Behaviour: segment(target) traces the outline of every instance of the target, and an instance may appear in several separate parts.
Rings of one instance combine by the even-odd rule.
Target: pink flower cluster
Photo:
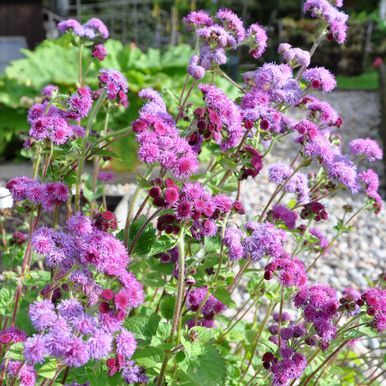
[[[72,31],[75,35],[92,40],[99,39],[97,38],[107,39],[109,36],[109,32],[106,26],[100,19],[96,18],[90,18],[86,23],[82,25],[75,19],[71,19],[65,20],[59,23],[57,27],[58,27],[59,31],[63,33],[67,31]]]
[[[186,300],[186,306],[188,310],[195,312],[199,310],[203,317],[202,319],[198,319],[196,323],[194,319],[188,321],[188,326],[189,328],[193,327],[197,325],[209,328],[214,327],[214,319],[217,314],[221,313],[226,310],[226,306],[222,302],[217,299],[210,293],[208,297],[208,288],[204,287],[198,287],[190,290],[187,295]]]
[[[101,69],[100,72],[99,79],[101,86],[106,92],[108,99],[113,100],[117,100],[122,106],[127,107],[128,103],[127,95],[128,89],[127,79],[123,74],[116,70],[110,69]]]
[[[175,184],[168,180],[165,188],[164,199],[161,195],[162,191],[158,184],[150,190],[151,197],[157,194],[152,201],[158,206],[163,206],[172,208],[175,214],[164,214],[159,217],[157,223],[157,229],[169,233],[178,233],[182,223],[190,222],[190,230],[193,235],[198,241],[205,237],[213,237],[217,232],[217,227],[216,220],[222,218],[233,209],[234,201],[225,195],[221,194],[213,196],[205,190],[201,184],[197,183],[185,183],[180,190]]]
[[[174,176],[182,178],[190,176],[198,170],[198,162],[197,155],[192,149],[187,141],[180,136],[173,119],[168,113],[164,102],[159,94],[151,88],[141,90],[139,97],[149,100],[141,109],[139,118],[133,122],[133,131],[137,133],[136,137],[140,146],[138,152],[139,159],[148,164],[158,163],[165,169],[171,172]]]
[[[304,4],[304,12],[308,12],[312,17],[316,18],[320,18],[324,20],[327,25],[327,29],[328,33],[327,36],[330,40],[335,39],[339,44],[343,44],[346,38],[347,32],[347,25],[348,15],[334,7],[328,0],[307,0]],[[336,2],[336,6],[340,8],[343,4],[343,0],[342,1]]]
[[[249,47],[250,54],[256,59],[262,56],[266,48],[267,42],[267,36],[265,30],[257,23],[253,24],[246,30],[241,19],[235,13],[229,9],[220,9],[214,19],[205,11],[194,11],[187,15],[183,20],[188,29],[195,32],[197,38],[200,44],[199,49],[199,55],[192,56],[188,68],[188,72],[194,79],[200,79],[205,76],[205,71],[226,63],[226,49],[234,49],[241,45],[245,45]]]
[[[6,186],[10,191],[14,200],[17,201],[29,200],[35,204],[40,205],[46,210],[51,211],[58,205],[65,203],[69,196],[69,191],[66,185],[60,182],[51,182],[41,183],[28,177],[22,176],[20,177],[15,177],[8,181]]]

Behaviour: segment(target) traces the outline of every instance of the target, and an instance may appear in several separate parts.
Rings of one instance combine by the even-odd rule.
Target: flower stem
[[[172,327],[168,342],[171,343],[173,342],[175,334],[177,331],[181,314],[181,309],[183,297],[184,288],[185,270],[185,248],[184,239],[185,233],[184,228],[182,228],[180,234],[178,242],[179,257],[178,260],[178,274],[177,291],[177,295],[174,312]],[[167,366],[169,360],[172,352],[166,352],[156,384],[158,386],[162,386]]]

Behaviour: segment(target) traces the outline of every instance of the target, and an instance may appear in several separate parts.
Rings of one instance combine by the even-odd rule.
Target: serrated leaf
[[[156,347],[146,347],[142,349],[138,349],[134,354],[132,359],[136,361],[137,364],[143,366],[148,369],[151,368],[149,369],[156,367],[161,364],[163,360],[164,354],[163,350],[160,349]]]
[[[13,291],[9,288],[5,287],[0,289],[0,315],[7,315],[13,302],[14,295],[14,291]]]
[[[214,386],[221,385],[221,386],[225,384],[226,370],[225,364],[223,358],[215,347],[211,345],[206,345],[203,349],[202,353],[196,357],[188,358],[181,363],[181,367],[177,374],[181,377],[181,384],[184,385],[198,386],[207,385]]]
[[[151,339],[157,332],[157,328],[161,319],[158,315],[155,314],[151,315],[147,315],[143,316],[135,315],[127,319],[125,323],[125,327],[134,334],[137,339],[141,339],[146,341]]]
[[[52,379],[54,376],[58,367],[58,365],[56,359],[52,358],[51,358],[47,361],[49,362],[44,363],[42,367],[37,371],[39,376],[41,376],[48,379]]]
[[[235,304],[234,303],[232,299],[231,295],[227,289],[228,288],[223,287],[219,287],[213,292],[213,296],[214,296],[223,303],[229,307],[230,307]]]
[[[156,239],[156,232],[152,224],[150,223],[145,226],[145,228],[137,241],[132,254],[140,256],[146,256],[150,251],[152,246]],[[132,224],[130,228],[130,245],[136,237],[136,236],[143,226],[147,220],[146,216],[142,215],[134,222]]]
[[[166,252],[173,248],[176,244],[178,239],[174,238],[173,238],[169,236],[163,235],[159,237],[158,237],[151,246],[150,253],[149,251],[149,256],[153,256],[161,253]]]
[[[167,319],[172,319],[174,313],[175,303],[175,297],[173,296],[168,295],[163,298],[160,305],[160,310],[163,317]]]
[[[23,350],[24,346],[22,342],[20,342],[12,344],[5,355],[5,357],[11,359],[19,361],[19,360],[23,360]]]

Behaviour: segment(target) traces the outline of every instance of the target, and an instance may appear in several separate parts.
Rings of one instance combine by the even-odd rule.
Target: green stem
[[[185,233],[184,228],[182,228],[180,234],[178,242],[179,257],[178,260],[178,273],[177,292],[177,296],[175,305],[174,312],[172,327],[168,342],[172,343],[178,328],[181,312],[182,301],[183,299],[185,272],[185,248],[184,239]],[[171,355],[170,351],[166,353],[162,364],[160,373],[157,379],[156,386],[162,386],[167,366],[169,360]]]

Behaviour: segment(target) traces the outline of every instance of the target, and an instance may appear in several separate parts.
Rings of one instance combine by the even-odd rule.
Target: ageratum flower
[[[103,61],[107,55],[107,51],[104,45],[102,44],[98,44],[93,48],[92,55],[92,56],[100,61]]]
[[[96,39],[100,37],[106,40],[109,36],[109,31],[105,25],[100,19],[96,18],[90,18],[86,23],[82,25],[75,19],[71,19],[65,20],[59,23],[57,27],[58,27],[59,31],[63,33],[68,31],[72,31],[76,35],[80,37],[85,37],[91,40]]]
[[[351,152],[356,155],[360,155],[366,158],[369,162],[373,162],[377,160],[381,160],[383,157],[383,152],[377,142],[369,138],[363,139],[359,138],[351,141],[349,145]]]
[[[309,82],[312,88],[326,92],[331,92],[336,86],[336,81],[334,75],[330,71],[323,67],[315,67],[306,70],[303,74],[302,77],[305,81]]]
[[[238,260],[244,257],[244,249],[242,244],[242,240],[245,236],[245,233],[240,230],[240,229],[231,227],[233,228],[227,228],[223,239],[224,245],[228,248],[229,254],[230,259],[234,261],[234,260]]]
[[[57,320],[57,316],[55,312],[53,303],[49,300],[41,300],[30,304],[29,309],[29,316],[32,323],[35,328],[40,331],[53,326]]]
[[[220,145],[222,150],[226,151],[238,145],[244,133],[240,111],[237,105],[228,98],[223,92],[223,91],[212,85],[201,84],[198,86],[201,91],[207,108],[217,113],[219,121],[218,123],[221,134],[216,141]]]
[[[133,131],[137,133],[136,137],[139,144],[138,156],[143,161],[149,164],[158,163],[165,169],[170,171],[177,177],[187,177],[197,171],[198,165],[197,154],[194,152],[185,138],[180,137],[178,130],[172,117],[167,113],[165,104],[159,94],[154,90],[150,88],[146,88],[139,93],[140,97],[150,100],[140,109],[140,118],[133,122]]]
[[[258,261],[265,256],[276,257],[280,257],[283,253],[283,246],[286,239],[286,232],[277,228],[272,223],[259,223],[254,221],[250,221],[244,227],[251,232],[250,236],[244,239],[244,243],[243,243],[246,256],[250,256],[253,261]]]
[[[105,90],[107,94],[108,99],[112,100],[116,100],[122,105],[127,108],[128,104],[127,94],[128,90],[128,85],[126,77],[118,71],[113,69],[101,69],[100,74],[98,78],[102,86]]]
[[[296,226],[296,222],[298,218],[298,214],[295,211],[291,210],[284,205],[280,204],[276,204],[268,214],[268,218],[270,218],[275,221],[280,221],[284,223],[287,227],[289,229],[294,229]]]
[[[131,358],[135,351],[137,346],[137,343],[133,334],[127,330],[123,328],[122,328],[120,333],[116,338],[117,349],[117,353],[129,359]]]
[[[74,119],[80,119],[86,117],[89,113],[91,109],[93,101],[92,98],[91,89],[86,86],[77,89],[75,93],[71,95],[67,102],[68,106],[66,113],[67,118]]]
[[[250,25],[246,33],[246,37],[245,42],[249,47],[249,53],[254,59],[258,59],[262,56],[265,51],[267,47],[267,41],[268,39],[266,31],[257,23],[253,23],[255,24]]]
[[[281,43],[278,48],[278,53],[283,56],[283,59],[288,63],[293,66],[295,65],[299,65],[305,68],[309,66],[311,58],[309,52],[301,49],[292,47],[290,44],[286,43]]]
[[[46,337],[43,335],[34,335],[31,337],[26,339],[24,346],[24,356],[27,362],[33,365],[44,362],[47,355],[48,355],[48,351],[46,345]]]
[[[237,44],[240,44],[243,40],[245,36],[245,29],[242,21],[234,12],[229,9],[222,8],[217,12],[216,16],[221,22],[225,30],[232,35],[235,39]]]
[[[193,11],[191,12],[183,18],[183,22],[190,30],[201,27],[208,26],[206,27],[213,25],[214,23],[208,12],[207,12],[203,10],[199,10],[197,11]]]

